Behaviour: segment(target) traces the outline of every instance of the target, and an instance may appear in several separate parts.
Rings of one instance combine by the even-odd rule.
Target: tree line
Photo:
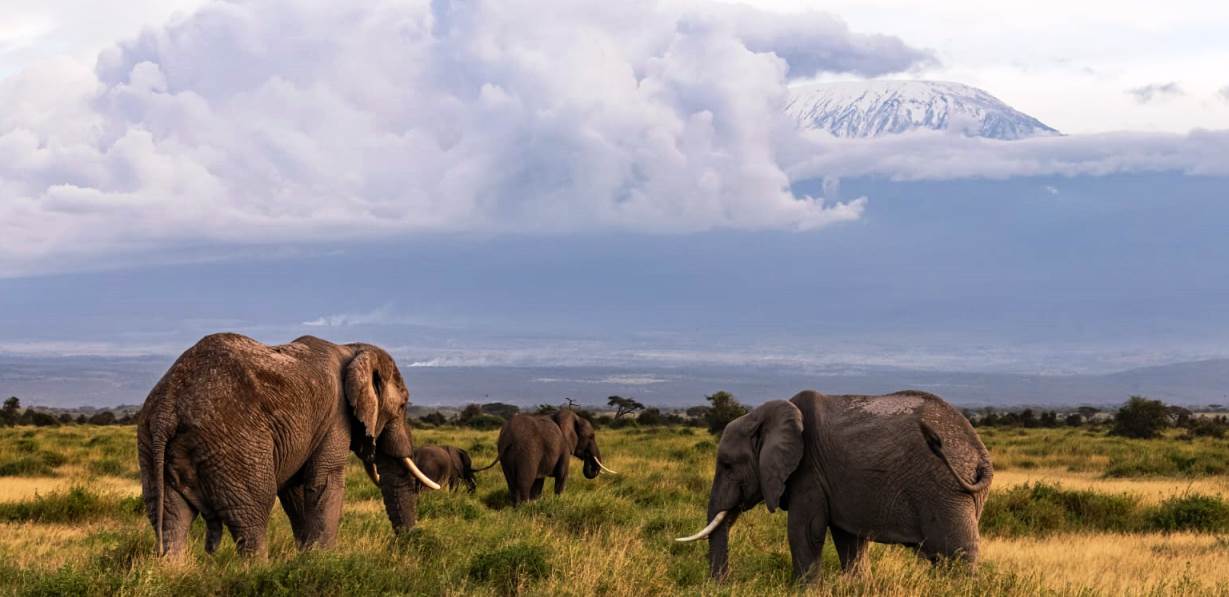
[[[1107,411],[1092,406],[1081,406],[1074,411],[1061,413],[1054,410],[1035,411],[1029,408],[1019,410],[1003,411],[989,408],[978,411],[964,410],[964,414],[975,427],[1053,428],[1062,427],[1085,427],[1104,430],[1111,435],[1143,439],[1159,437],[1168,429],[1181,429],[1186,438],[1203,437],[1224,438],[1229,431],[1229,419],[1224,415],[1201,416],[1189,409],[1140,396],[1132,396],[1121,407]]]
[[[106,425],[117,425],[132,424],[135,415],[128,413],[117,415],[112,410],[102,410],[87,415],[83,413],[78,414],[74,417],[71,413],[65,412],[56,413],[30,408],[23,408],[18,397],[12,396],[5,400],[0,410],[0,426],[30,425],[44,427],[77,424]]]
[[[656,407],[648,407],[633,398],[614,395],[607,398],[607,405],[611,410],[601,412],[577,404],[569,400],[563,405],[542,404],[524,411],[530,414],[552,414],[562,408],[571,408],[596,427],[616,429],[631,427],[683,426],[705,428],[714,433],[719,433],[731,421],[747,413],[749,409],[736,400],[733,394],[725,391],[719,391],[705,397],[708,405],[699,405],[684,409],[664,411]],[[499,429],[507,419],[523,411],[519,406],[497,402],[480,404],[474,403],[466,405],[459,413],[450,417],[438,411],[431,412],[416,419],[417,423],[430,426],[455,425],[480,429]]]

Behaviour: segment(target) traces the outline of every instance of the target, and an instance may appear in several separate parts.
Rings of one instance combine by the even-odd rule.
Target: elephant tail
[[[484,471],[493,467],[498,463],[499,463],[502,457],[502,453],[491,463],[488,465],[480,468],[472,469],[473,473]]]
[[[165,476],[165,458],[166,438],[156,436],[152,443],[153,475],[152,488],[155,494],[156,511],[155,518],[155,529],[157,537],[158,555],[162,554],[165,548],[163,533],[164,522],[165,490],[164,484]]]
[[[963,491],[972,494],[980,493],[988,487],[993,477],[993,469],[988,459],[983,459],[978,465],[974,475],[974,481],[970,483],[964,479],[960,473],[953,467],[943,450],[943,440],[934,429],[924,421],[919,421],[921,432],[926,441],[929,448],[945,465]]]
[[[155,528],[159,556],[163,554],[166,548],[164,541],[165,483],[166,456],[167,445],[177,426],[177,420],[152,426],[151,439],[152,480],[151,488],[154,493],[155,510]]]

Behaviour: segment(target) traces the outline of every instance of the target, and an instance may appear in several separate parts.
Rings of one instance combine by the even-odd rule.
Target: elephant
[[[158,555],[178,555],[185,550],[191,523],[199,513],[207,523],[206,551],[212,553],[220,542],[223,524],[229,530],[241,555],[263,557],[266,550],[266,529],[276,497],[288,516],[298,548],[327,547],[335,542],[344,496],[345,469],[350,451],[358,456],[372,481],[379,486],[389,520],[397,533],[415,526],[418,488],[415,480],[432,489],[440,488],[417,468],[412,459],[411,433],[404,416],[409,393],[392,356],[376,346],[359,343],[339,345],[307,335],[284,345],[269,346],[239,334],[221,333],[205,336],[176,360],[145,400],[137,419],[138,452],[144,504],[157,537]]]
[[[730,423],[722,433],[717,450],[716,468],[708,503],[707,526],[697,534],[676,540],[682,542],[708,538],[710,576],[719,581],[728,576],[728,532],[740,514],[763,501],[770,512],[785,509],[794,579],[815,581],[820,576],[818,562],[826,532],[830,530],[843,571],[856,571],[864,560],[869,541],[910,546],[932,561],[956,557],[972,566],[977,561],[979,540],[978,523],[994,473],[988,450],[964,416],[941,398],[925,392],[904,391],[882,396],[831,395],[804,390],[787,401],[769,401]]]
[[[618,474],[602,464],[592,424],[571,409],[566,408],[549,415],[515,414],[502,427],[497,441],[498,455],[495,461],[479,470],[484,470],[500,463],[503,471],[513,506],[540,497],[545,477],[554,477],[554,491],[556,495],[563,494],[569,473],[570,455],[583,460],[583,475],[589,479],[596,478],[601,471]]]
[[[426,445],[415,448],[413,458],[419,469],[430,478],[436,481],[439,485],[454,489],[460,484],[464,483],[469,493],[474,493],[477,484],[474,469],[468,452],[462,449],[451,446],[442,446]]]

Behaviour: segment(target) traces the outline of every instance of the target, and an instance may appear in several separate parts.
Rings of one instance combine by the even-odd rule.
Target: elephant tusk
[[[728,512],[723,510],[717,513],[709,524],[699,532],[694,535],[675,539],[678,542],[689,542],[705,538],[715,530],[725,518]]]
[[[439,490],[441,486],[429,478],[420,470],[418,468],[410,457],[404,457],[403,462],[408,471],[414,475],[419,481],[429,488],[435,490]]]
[[[374,462],[364,462],[364,467],[367,474],[372,482],[378,486],[380,483],[380,478],[377,467]]]
[[[605,466],[598,458],[594,457],[594,461],[597,463],[601,470],[611,474],[618,474],[617,472]]]

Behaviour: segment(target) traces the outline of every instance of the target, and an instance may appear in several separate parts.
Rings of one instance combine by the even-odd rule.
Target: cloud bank
[[[219,2],[104,51],[93,70],[66,59],[42,64],[0,82],[0,275],[21,274],[108,255],[152,253],[193,245],[351,239],[433,232],[554,233],[598,229],[680,232],[718,228],[812,229],[860,216],[862,200],[839,203],[790,194],[784,161],[799,148],[798,133],[783,113],[788,78],[830,71],[872,76],[907,69],[932,59],[895,38],[852,33],[841,21],[827,15],[776,16],[744,8],[713,9],[643,1],[621,2],[514,0],[467,2]]]
[[[1028,176],[1101,176],[1121,173],[1172,172],[1198,176],[1229,176],[1229,130],[1196,130],[1186,134],[1127,132],[1065,136],[1045,136],[1009,141],[970,137],[939,131],[920,130],[902,134],[866,139],[842,139],[816,131],[810,133],[811,151],[786,169],[791,178],[800,180],[828,176],[881,176],[897,180],[937,180],[970,178],[1001,179]]]

